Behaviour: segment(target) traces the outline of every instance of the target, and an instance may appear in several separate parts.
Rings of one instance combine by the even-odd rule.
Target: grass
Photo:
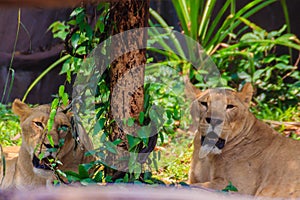
[[[251,109],[258,119],[265,121],[267,123],[273,128],[280,133],[281,133],[286,136],[298,140],[300,140],[300,104],[296,105],[290,107],[285,110],[283,110],[277,107],[271,107],[267,104],[259,104],[257,105]]]
[[[268,120],[281,121],[279,122],[286,121],[300,121],[300,102],[299,105],[290,106],[290,107],[284,110],[278,107],[272,106],[274,107],[270,107],[268,104],[264,103],[258,103],[258,104],[251,108],[252,112],[255,114],[258,119],[264,120]]]
[[[20,145],[21,143],[21,129],[19,123],[18,117],[13,114],[9,106],[8,106],[1,104],[0,105],[0,144],[3,146],[7,146]]]
[[[168,143],[157,147],[158,151],[161,151],[161,158],[158,163],[158,170],[153,173],[155,178],[157,178],[168,184],[183,182],[188,181],[188,174],[193,148],[192,144],[193,136],[186,133],[180,130],[174,138],[169,139]]]

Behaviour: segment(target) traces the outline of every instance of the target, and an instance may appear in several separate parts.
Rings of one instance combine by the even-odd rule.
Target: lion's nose
[[[207,117],[209,118],[205,118],[207,123],[211,124],[212,126],[216,126],[222,123],[224,121],[220,119],[213,118]]]

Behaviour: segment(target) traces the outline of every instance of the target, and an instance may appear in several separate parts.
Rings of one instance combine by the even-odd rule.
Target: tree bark
[[[113,54],[120,53],[123,55],[113,61],[110,67],[110,89],[111,93],[110,98],[110,104],[111,108],[110,113],[110,118],[116,121],[112,125],[112,132],[110,135],[110,140],[122,139],[122,142],[118,146],[119,151],[117,155],[112,155],[115,161],[114,166],[117,166],[119,172],[127,172],[128,165],[126,161],[122,163],[118,162],[121,157],[128,156],[128,144],[126,136],[128,134],[134,134],[134,127],[129,127],[122,122],[132,118],[138,119],[140,112],[143,111],[144,99],[144,91],[143,87],[144,81],[144,66],[146,63],[146,50],[137,48],[141,46],[146,46],[147,38],[147,33],[143,31],[139,30],[138,31],[134,31],[126,37],[126,41],[119,40],[114,42],[114,46],[111,50]],[[113,24],[112,31],[112,35],[124,32],[125,31],[148,26],[149,10],[149,0],[123,0],[119,2],[111,4],[110,16],[110,20]],[[115,178],[119,178],[115,171],[110,171],[109,174]],[[127,49],[136,49],[136,50],[125,53]]]

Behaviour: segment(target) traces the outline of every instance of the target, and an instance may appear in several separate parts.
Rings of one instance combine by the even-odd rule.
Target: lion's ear
[[[197,98],[202,92],[202,91],[194,86],[190,81],[187,75],[186,77],[185,75],[184,80],[185,88],[184,90],[186,97],[193,100]]]
[[[32,113],[32,109],[29,106],[18,99],[15,99],[12,105],[12,109],[15,114],[19,116],[21,121],[23,121]]]
[[[241,91],[241,92],[238,93],[238,95],[245,105],[249,106],[250,104],[250,102],[252,98],[254,91],[252,84],[249,82],[247,82],[243,87]]]

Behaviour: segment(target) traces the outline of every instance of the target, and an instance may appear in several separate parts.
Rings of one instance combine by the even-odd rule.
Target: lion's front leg
[[[222,178],[216,178],[218,179],[214,179],[211,181],[204,182],[202,183],[194,183],[190,185],[203,188],[208,188],[216,190],[221,190],[225,188],[228,184],[228,182],[227,182]]]

